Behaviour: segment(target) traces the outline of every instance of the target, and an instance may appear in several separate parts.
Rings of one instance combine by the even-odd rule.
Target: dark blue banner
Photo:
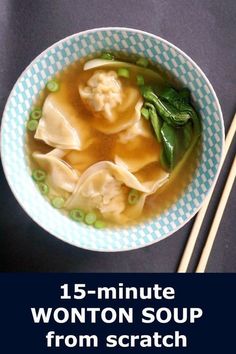
[[[150,352],[211,353],[234,353],[234,321],[236,314],[235,300],[236,296],[236,274],[200,274],[196,275],[158,274],[18,274],[0,274],[1,288],[1,353],[46,353],[50,352],[65,353],[87,352],[92,353]]]

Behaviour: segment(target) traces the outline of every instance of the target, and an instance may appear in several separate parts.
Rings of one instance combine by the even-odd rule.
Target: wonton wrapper
[[[89,79],[87,82],[87,85],[79,85],[79,92],[82,99],[88,108],[93,112],[101,112],[104,117],[110,122],[114,122],[115,117],[112,111],[116,106],[122,102],[122,86],[121,82],[118,77],[117,73],[114,71],[109,71],[97,70]]]
[[[159,160],[160,152],[160,144],[156,140],[151,130],[150,123],[144,119],[141,119],[131,127],[124,131],[120,133],[114,149],[114,159],[115,163],[126,168],[131,172],[135,172],[141,169],[147,165],[153,162],[157,162]]]
[[[55,94],[49,94],[44,102],[42,116],[39,122],[34,138],[42,140],[49,145],[61,149],[67,149],[82,150],[89,146],[93,140],[92,130],[87,122],[81,117],[79,112],[70,104],[64,100],[60,92]]]
[[[76,171],[68,164],[62,160],[66,152],[59,149],[55,149],[50,152],[46,154],[39,153],[35,152],[32,155],[33,158],[42,169],[46,172],[47,176],[47,182],[54,191],[58,192],[65,191],[71,193],[73,192],[78,181],[78,175]]]
[[[86,211],[90,211],[94,209],[98,209],[106,220],[120,223],[137,218],[142,211],[145,200],[148,195],[152,194],[167,181],[169,174],[164,171],[159,167],[156,171],[155,179],[151,180],[147,179],[146,181],[141,183],[137,177],[129,172],[128,170],[109,161],[103,161],[95,164],[88,168],[81,176],[73,193],[66,203],[65,209],[82,208]],[[138,203],[133,206],[128,205],[127,199],[130,188],[140,191],[140,197]]]
[[[143,103],[139,90],[135,87],[131,86],[123,86],[116,73],[117,72],[111,71],[98,70],[91,76],[86,85],[79,85],[79,92],[82,100],[89,111],[93,113],[93,117],[91,119],[92,126],[99,131],[108,134],[114,134],[126,129],[131,126],[139,120],[141,116],[141,110]]]

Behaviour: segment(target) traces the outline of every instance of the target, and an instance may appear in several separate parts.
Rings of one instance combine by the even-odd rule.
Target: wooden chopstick
[[[219,225],[223,215],[226,204],[236,176],[236,157],[235,157],[224,189],[217,209],[211,228],[204,247],[197,267],[196,270],[197,273],[201,273],[204,272],[207,264],[208,260],[217,232]]]
[[[184,251],[178,268],[177,271],[178,273],[187,272],[187,271],[193,251],[199,234],[200,229],[206,213],[210,200],[214,190],[215,185],[214,185],[212,189],[207,196],[203,205],[197,215],[192,229],[189,237]],[[236,114],[235,114],[227,135],[225,142],[225,146],[222,159],[222,164],[220,169],[220,171],[222,167],[232,141],[236,130]],[[216,184],[217,180],[215,183]]]

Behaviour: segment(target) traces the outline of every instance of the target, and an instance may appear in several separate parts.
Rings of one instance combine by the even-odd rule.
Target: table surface
[[[41,52],[55,42],[71,34],[88,29],[97,27],[116,26],[131,27],[147,31],[167,39],[191,56],[209,78],[218,96],[223,111],[226,133],[236,109],[236,43],[235,39],[236,27],[236,2],[232,0],[177,0],[123,0],[33,0],[1,0],[0,5],[0,110],[3,111],[6,100],[15,81],[27,65]],[[177,232],[163,241],[142,249],[126,252],[112,253],[100,253],[79,249],[58,240],[36,225],[21,208],[13,196],[0,167],[0,270],[8,272],[16,271],[79,272],[175,272],[194,220],[192,220]],[[236,203],[236,187],[234,184],[207,267],[207,272],[236,272],[236,233],[234,224]],[[188,271],[193,271],[198,259],[203,242],[207,234],[235,153],[235,140],[217,185],[217,186]]]

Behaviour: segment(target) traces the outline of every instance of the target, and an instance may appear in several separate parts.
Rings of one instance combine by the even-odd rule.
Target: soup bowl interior
[[[173,45],[159,37],[137,30],[121,28],[105,28],[82,32],[63,39],[46,50],[31,63],[22,74],[16,83],[8,99],[3,116],[1,134],[1,153],[4,170],[9,184],[17,200],[32,219],[51,234],[66,242],[82,248],[100,251],[120,251],[133,249],[145,246],[163,239],[176,231],[182,226],[197,212],[217,177],[220,168],[224,139],[224,128],[222,115],[219,103],[213,88],[200,68],[184,53]],[[93,56],[107,50],[112,51],[120,51],[149,58],[153,64],[158,64],[180,82],[191,90],[194,105],[199,112],[202,119],[202,148],[197,167],[190,183],[177,201],[160,215],[131,226],[114,227],[110,229],[97,230],[90,226],[74,222],[54,208],[49,203],[38,191],[31,177],[29,162],[26,152],[26,124],[30,109],[48,80],[74,61],[81,60],[85,57]]]

